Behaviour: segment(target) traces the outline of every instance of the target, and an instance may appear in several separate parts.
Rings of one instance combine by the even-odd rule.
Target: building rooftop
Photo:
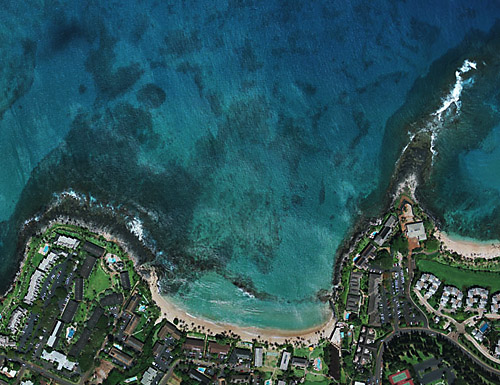
[[[420,241],[424,241],[427,239],[423,222],[419,221],[421,222],[416,222],[407,224],[406,227],[407,234],[408,238],[416,238]]]

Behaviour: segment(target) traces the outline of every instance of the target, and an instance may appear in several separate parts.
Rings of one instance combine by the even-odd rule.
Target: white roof
[[[423,241],[427,239],[426,237],[425,230],[423,223],[424,222],[416,222],[408,224],[407,223],[406,229],[407,227],[407,234],[409,238],[416,238],[420,241]]]

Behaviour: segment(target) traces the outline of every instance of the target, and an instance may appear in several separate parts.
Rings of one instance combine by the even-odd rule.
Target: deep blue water
[[[359,216],[376,214],[399,152],[407,142],[411,123],[423,124],[428,113],[436,110],[455,82],[454,74],[468,54],[475,55],[498,37],[496,30],[490,31],[500,13],[499,2],[442,1],[279,1],[239,0],[205,1],[5,2],[0,25],[1,68],[0,125],[0,220],[3,226],[1,275],[11,277],[14,270],[12,230],[43,207],[59,193],[70,190],[109,205],[124,207],[141,221],[146,238],[161,252],[156,261],[168,271],[162,287],[193,313],[213,319],[249,325],[296,329],[316,325],[327,317],[327,306],[316,299],[318,292],[330,289],[335,252]],[[449,230],[475,237],[496,236],[500,219],[495,210],[500,187],[495,171],[499,166],[497,107],[500,101],[490,86],[498,80],[488,63],[496,63],[498,51],[481,52],[487,65],[474,70],[475,83],[464,91],[460,118],[446,116],[438,135],[434,167],[429,183],[422,187],[423,199]],[[454,131],[445,129],[456,124],[463,128]],[[488,117],[483,125],[477,115]],[[476,131],[473,120],[483,128]],[[451,169],[457,177],[448,178]],[[444,54],[451,59],[440,62]]]

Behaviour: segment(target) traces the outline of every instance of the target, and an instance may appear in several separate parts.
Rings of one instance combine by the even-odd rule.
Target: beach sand
[[[500,256],[500,242],[496,241],[488,242],[479,242],[455,239],[444,232],[440,231],[436,229],[435,234],[436,238],[441,241],[446,248],[450,251],[455,252],[464,257],[473,259],[476,258],[480,258],[491,259]]]
[[[335,318],[331,317],[328,321],[323,324],[313,328],[304,330],[287,330],[269,329],[250,327],[243,327],[235,325],[215,322],[196,317],[188,313],[159,292],[157,273],[151,266],[148,270],[148,276],[144,277],[149,284],[153,299],[161,310],[161,316],[158,322],[162,319],[168,319],[171,323],[176,318],[183,321],[178,324],[179,328],[185,327],[186,330],[200,331],[205,333],[214,334],[223,333],[237,335],[244,341],[249,341],[256,340],[264,342],[283,344],[288,342],[292,343],[309,345],[318,343],[319,340],[324,338],[328,339],[334,330],[336,322]]]

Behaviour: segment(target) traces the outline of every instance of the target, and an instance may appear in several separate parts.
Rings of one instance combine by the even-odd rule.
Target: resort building
[[[254,366],[257,367],[262,367],[263,363],[263,348],[261,347],[256,347],[255,350]]]
[[[134,336],[130,336],[126,339],[125,344],[125,345],[140,353],[143,349],[144,347],[144,343],[135,337]]]
[[[359,312],[359,305],[361,296],[360,293],[360,281],[363,274],[360,272],[353,272],[350,277],[349,284],[349,291],[347,299],[346,307],[346,311],[351,312]]]
[[[392,230],[397,221],[396,217],[392,215],[391,214],[384,224],[382,228],[376,236],[374,240],[374,241],[378,246],[382,246],[384,244],[391,233]]]
[[[289,361],[290,363],[291,354],[290,352],[284,351],[282,357],[280,364],[280,369],[284,371],[285,371],[288,369]]]
[[[296,366],[302,368],[306,368],[308,364],[308,360],[306,358],[300,357],[292,357],[292,358],[291,362],[292,366]]]
[[[67,236],[62,235],[58,235],[57,239],[55,240],[54,244],[58,246],[65,247],[70,249],[74,249],[79,246],[80,241],[77,239]]]
[[[365,247],[354,259],[354,263],[359,267],[363,268],[367,268],[367,262],[371,259],[375,258],[376,254],[376,247],[370,243],[368,243]]]
[[[105,253],[105,249],[91,242],[87,241],[83,244],[83,249],[91,255],[97,258],[103,257]]]
[[[168,321],[167,321],[163,327],[162,327],[158,333],[158,338],[162,340],[166,338],[169,333],[174,339],[178,340],[182,337],[182,333],[178,330],[176,326]]]
[[[71,371],[75,368],[76,364],[75,362],[69,361],[67,357],[63,354],[59,352],[55,351],[53,351],[49,353],[44,349],[42,353],[41,358],[52,363],[57,364],[57,370],[66,369],[69,371]]]
[[[147,371],[144,374],[141,381],[141,384],[146,385],[151,385],[158,372],[157,370],[152,367],[149,367]]]
[[[421,220],[420,222],[408,223],[406,226],[407,237],[409,238],[416,239],[419,241],[424,241],[427,239],[423,222]]]
[[[55,342],[61,330],[62,322],[58,320],[51,334],[48,339],[47,344],[48,347],[53,348]]]
[[[449,304],[452,310],[455,311],[462,306],[463,294],[458,288],[451,286],[445,286],[442,296],[440,300],[440,306],[445,307]]]
[[[490,312],[494,314],[498,314],[499,313],[500,305],[500,293],[494,293],[496,294],[492,295],[491,302]]]
[[[49,271],[49,270],[53,265],[57,259],[58,259],[59,255],[53,252],[50,252],[42,261],[38,267],[38,271],[39,270],[45,273]],[[67,257],[67,253],[63,253],[66,255]]]
[[[500,339],[499,339],[495,348],[495,356],[500,358]]]
[[[235,348],[232,353],[229,359],[229,363],[233,365],[241,364],[246,363],[250,363],[252,359],[252,354],[250,350],[248,349],[239,348]]]
[[[442,282],[439,279],[433,275],[428,273],[424,273],[417,282],[415,286],[416,289],[421,292],[424,291],[424,299],[428,299],[434,295],[437,291]]]
[[[467,294],[466,304],[467,308],[472,309],[476,308],[480,310],[485,310],[488,300],[489,292],[487,289],[476,287],[477,288],[472,288],[468,290],[468,296]]]
[[[217,355],[218,358],[223,358],[227,356],[230,350],[231,345],[223,345],[216,343],[218,342],[210,341],[208,344],[208,350],[209,354]]]
[[[17,308],[12,314],[10,320],[9,319],[8,329],[14,334],[18,332],[21,321],[26,315],[27,313],[27,309]]]
[[[28,291],[24,298],[24,302],[29,305],[32,305],[36,299],[38,295],[43,279],[44,275],[41,271],[37,270],[36,270],[31,277],[30,282],[30,284],[28,288]]]
[[[196,354],[203,354],[204,350],[205,342],[203,339],[190,338],[188,337],[183,345],[182,350],[189,353]]]
[[[133,358],[129,355],[119,350],[115,347],[112,347],[109,353],[110,356],[117,362],[127,367],[131,366],[133,362]]]

